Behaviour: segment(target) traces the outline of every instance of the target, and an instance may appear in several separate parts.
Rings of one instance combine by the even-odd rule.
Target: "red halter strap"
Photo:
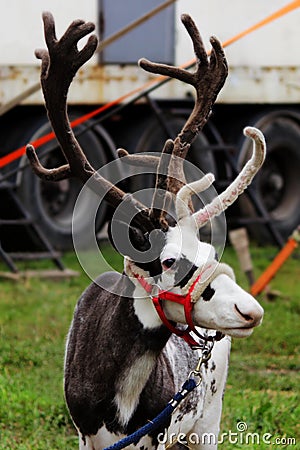
[[[187,294],[185,295],[176,294],[172,292],[164,290],[159,290],[156,296],[151,295],[153,288],[140,274],[134,274],[135,277],[148,294],[150,294],[155,308],[159,316],[163,323],[171,332],[184,339],[192,348],[199,347],[199,343],[194,339],[190,333],[192,332],[199,338],[207,341],[220,340],[222,335],[219,331],[213,336],[203,336],[196,329],[192,319],[192,313],[193,307],[192,294],[197,282],[201,279],[201,274],[195,279]],[[166,316],[163,309],[162,302],[164,300],[174,302],[183,305],[185,314],[186,322],[188,326],[184,329],[178,329]]]

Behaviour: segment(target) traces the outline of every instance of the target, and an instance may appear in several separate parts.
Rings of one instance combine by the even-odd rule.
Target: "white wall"
[[[56,29],[58,38],[63,33],[72,20],[78,18],[90,21],[96,21],[97,7],[97,0],[0,0],[1,20],[0,62],[3,65],[16,64],[20,65],[25,64],[41,64],[35,59],[34,50],[37,48],[45,47],[43,33],[43,29],[41,16],[43,11],[50,11],[54,16],[56,23]]]
[[[54,14],[59,37],[73,19],[80,18],[97,22],[97,0],[0,0],[1,22],[0,65],[15,64],[38,64],[34,56],[34,50],[38,47],[44,47],[44,42],[41,15],[43,11],[48,10]],[[233,0],[177,0],[176,25],[177,30],[176,57],[177,62],[181,63],[193,57],[190,41],[180,21],[180,13],[186,12],[192,15],[196,22],[208,47],[208,37],[213,34],[224,41],[257,22],[287,4],[288,0]],[[298,48],[300,40],[300,7],[288,14],[235,43],[226,49],[226,52],[230,65],[279,66],[299,65],[299,55]]]
[[[177,28],[178,32],[177,53],[177,62],[181,63],[193,56],[189,39],[186,34],[181,31],[183,27],[180,21],[180,16],[183,12],[188,13],[193,17],[198,26],[207,46],[209,46],[208,37],[215,34],[222,42],[251,26],[289,3],[290,0],[180,0],[177,3]],[[230,65],[245,66],[300,66],[299,46],[300,40],[300,7],[238,41],[226,48],[226,54]]]

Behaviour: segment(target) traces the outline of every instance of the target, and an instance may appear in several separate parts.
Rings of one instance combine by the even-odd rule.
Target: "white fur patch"
[[[141,286],[137,286],[134,291],[134,309],[137,316],[139,320],[142,324],[144,328],[155,328],[161,326],[162,324],[161,320],[158,315],[155,309],[152,301],[150,297],[145,297],[145,290]]]
[[[135,313],[144,328],[155,328],[162,325],[162,323],[155,309],[150,296],[147,293],[145,289],[139,282],[136,278],[136,274],[144,279],[150,286],[154,286],[154,281],[149,275],[149,274],[134,264],[135,263],[126,257],[124,261],[124,268],[126,273],[131,279],[135,287],[133,294],[134,302],[134,307]]]
[[[121,424],[124,426],[128,423],[134,412],[138,404],[140,395],[156,362],[156,359],[153,354],[147,353],[139,358],[121,374],[117,387],[117,392],[114,400],[118,410],[118,418]]]

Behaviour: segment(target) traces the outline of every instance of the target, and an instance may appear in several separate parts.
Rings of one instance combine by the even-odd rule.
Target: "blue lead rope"
[[[132,444],[137,444],[141,438],[150,433],[165,423],[168,418],[179,404],[191,391],[197,387],[196,381],[192,377],[191,379],[186,380],[181,389],[172,399],[161,413],[157,416],[151,421],[135,432],[128,436],[122,439],[111,446],[105,448],[104,450],[120,450]]]

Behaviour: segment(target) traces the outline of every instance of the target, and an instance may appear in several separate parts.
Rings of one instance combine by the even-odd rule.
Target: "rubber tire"
[[[29,211],[36,219],[45,234],[55,249],[65,251],[73,249],[72,230],[72,218],[73,210],[78,194],[82,187],[82,183],[75,179],[71,179],[56,183],[48,183],[42,181],[33,173],[30,168],[24,170],[18,190],[19,195]],[[77,138],[91,164],[97,169],[101,167],[109,161],[107,150],[97,135],[93,131],[89,130]],[[64,158],[60,149],[57,145],[57,141],[53,140],[42,147],[38,152],[51,148],[56,149],[40,160],[47,167],[54,167],[65,163]],[[87,230],[94,225],[92,221],[93,219],[89,213],[89,195],[87,192],[84,207],[77,218],[83,236],[85,236]],[[106,221],[107,203],[102,203],[98,211],[95,223],[96,232],[99,231]],[[50,124],[46,120],[42,124],[40,123],[29,139],[30,142],[51,131]],[[85,129],[85,125],[81,125],[76,128],[76,135]],[[76,117],[71,116],[71,121]],[[87,247],[90,244],[86,242]]]
[[[287,112],[286,114],[282,113],[271,114],[260,119],[254,126],[261,129],[265,136],[267,145],[267,155],[266,160],[262,167],[256,176],[253,185],[258,197],[269,213],[276,228],[285,240],[300,223],[300,127],[296,117]],[[251,235],[260,243],[273,242],[272,238],[266,227],[258,224],[253,224],[248,227]],[[253,206],[244,194],[240,199],[240,204],[243,215],[252,217],[256,216]],[[242,167],[248,159],[251,152],[252,144],[247,140],[242,147],[239,159],[239,166]]]

